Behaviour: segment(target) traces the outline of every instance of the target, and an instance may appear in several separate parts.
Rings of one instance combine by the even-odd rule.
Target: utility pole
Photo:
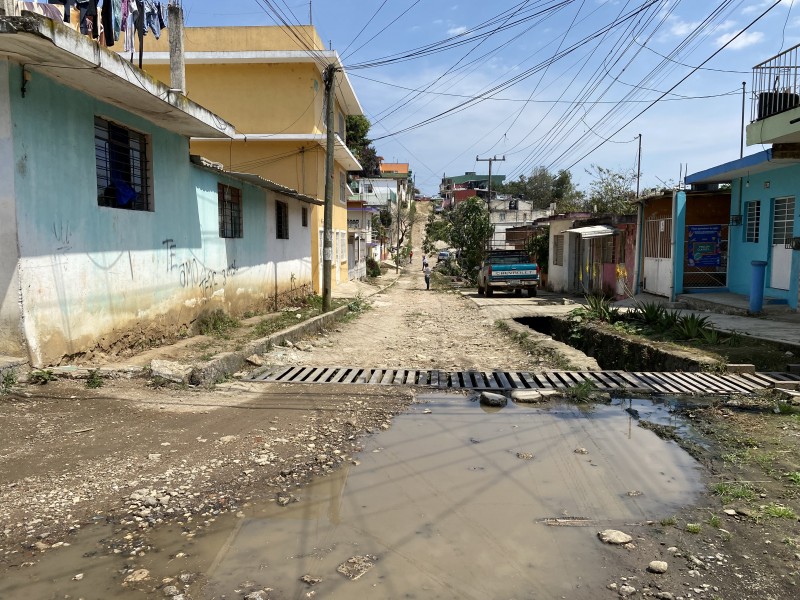
[[[326,144],[326,175],[324,193],[323,247],[323,312],[328,312],[331,308],[332,235],[333,190],[334,170],[334,98],[333,93],[336,68],[332,63],[326,67],[323,76],[325,91],[326,113],[325,117],[327,133]]]
[[[746,92],[746,82],[742,82],[742,111],[741,124],[740,147],[740,158],[744,157],[743,156],[743,152],[745,131],[745,114]]]
[[[493,162],[498,161],[504,161],[506,160],[505,156],[498,158],[495,156],[491,158],[482,159],[476,156],[476,162],[489,162],[489,171],[487,191],[487,212],[490,216],[491,212],[491,197],[492,175],[492,166]]]
[[[399,268],[401,259],[400,238],[400,216],[401,218],[400,194],[398,193],[397,198],[397,214],[396,218],[397,224],[397,234],[395,246],[396,250],[396,260],[395,258],[396,266],[396,273],[399,272]],[[399,192],[399,185],[398,187],[398,192]]]
[[[491,158],[482,159],[476,156],[476,162],[488,162],[489,164],[488,196],[487,201],[487,209],[490,213],[491,192],[492,178],[492,166],[493,162],[498,161],[504,161],[506,160],[505,156],[499,158],[495,156]]]
[[[637,177],[636,198],[639,198],[640,192],[641,163],[642,140],[642,136],[641,132],[638,136],[639,140],[638,145],[637,168]]]

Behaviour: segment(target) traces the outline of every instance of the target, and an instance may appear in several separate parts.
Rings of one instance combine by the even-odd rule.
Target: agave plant
[[[634,317],[635,319],[652,328],[656,328],[661,322],[667,312],[665,307],[661,304],[654,302],[647,302],[643,303],[637,303],[634,310]]]
[[[587,316],[591,319],[599,320],[604,322],[613,323],[620,319],[620,312],[618,308],[611,305],[612,298],[601,295],[590,295],[585,297],[587,309]]]
[[[700,329],[700,336],[704,344],[711,345],[719,345],[721,341],[721,337],[719,331],[712,326]]]
[[[708,316],[701,317],[691,313],[677,318],[676,324],[672,331],[678,339],[687,340],[692,340],[701,339],[705,331],[709,329],[708,325]]]

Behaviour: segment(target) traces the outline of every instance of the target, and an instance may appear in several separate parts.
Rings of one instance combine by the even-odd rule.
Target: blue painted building
[[[0,17],[0,315],[0,355],[25,356],[37,367],[60,361],[63,357],[115,351],[152,340],[168,339],[187,330],[202,312],[220,308],[232,314],[273,307],[311,289],[310,205],[321,202],[251,174],[222,172],[219,166],[189,155],[190,137],[229,139],[236,133],[230,124],[74,30],[29,13],[21,17]]]
[[[728,289],[734,293],[750,296],[753,279],[752,261],[765,261],[766,265],[763,290],[756,290],[756,294],[761,291],[767,303],[785,303],[796,310],[798,306],[798,279],[800,275],[800,206],[795,197],[800,193],[800,157],[780,146],[777,150],[772,148],[687,176],[685,183],[695,185],[722,183],[731,185],[728,273]]]

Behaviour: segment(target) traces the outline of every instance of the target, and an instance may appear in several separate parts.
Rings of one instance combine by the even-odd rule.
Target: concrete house
[[[329,64],[336,65],[334,121],[335,135],[331,286],[349,279],[347,204],[350,191],[347,184],[347,172],[361,170],[360,164],[346,146],[346,116],[364,114],[336,51],[327,50],[313,26],[264,27],[206,27],[185,29],[185,69],[187,97],[210,109],[232,123],[238,131],[230,141],[207,136],[192,136],[191,151],[224,165],[225,170],[250,172],[319,200],[324,200],[326,141],[323,70]],[[145,47],[144,68],[161,81],[170,82],[170,61],[167,35],[157,40],[148,40]],[[312,270],[315,291],[322,292],[323,236],[323,208],[314,207],[310,214]]]
[[[570,213],[563,215],[558,215],[536,222],[540,224],[548,221],[550,240],[548,274],[548,288],[556,292],[583,294],[603,294],[621,298],[632,291],[635,260],[636,221],[634,216],[592,216],[587,213]]]
[[[773,146],[753,154],[686,176],[685,182],[695,187],[730,183],[727,291],[748,298],[750,312],[760,312],[771,307],[797,310],[800,291],[800,206],[796,199],[800,191],[800,89],[798,85],[800,46],[796,46],[754,67],[750,123],[746,129],[746,145]]]
[[[46,18],[28,14],[18,17],[0,17],[0,204],[0,354],[27,358],[36,367],[59,362],[63,357],[106,351],[181,333],[204,311],[220,308],[234,314],[275,304],[299,288],[311,289],[310,209],[317,200],[253,175],[224,173],[205,159],[190,160],[189,138],[230,140],[236,135],[232,125],[75,31]]]
[[[482,175],[475,172],[467,172],[463,175],[457,176],[451,176],[443,175],[439,188],[439,192],[443,200],[443,205],[444,209],[451,209],[461,202],[471,197],[476,196],[485,200],[487,199],[489,192],[489,175]],[[491,175],[491,186],[493,190],[505,181],[505,175]]]

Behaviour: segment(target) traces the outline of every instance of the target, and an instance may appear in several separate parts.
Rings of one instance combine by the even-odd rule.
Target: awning
[[[617,232],[616,228],[606,225],[596,225],[594,226],[589,226],[571,229],[564,231],[568,232],[580,234],[583,239],[613,235]]]

